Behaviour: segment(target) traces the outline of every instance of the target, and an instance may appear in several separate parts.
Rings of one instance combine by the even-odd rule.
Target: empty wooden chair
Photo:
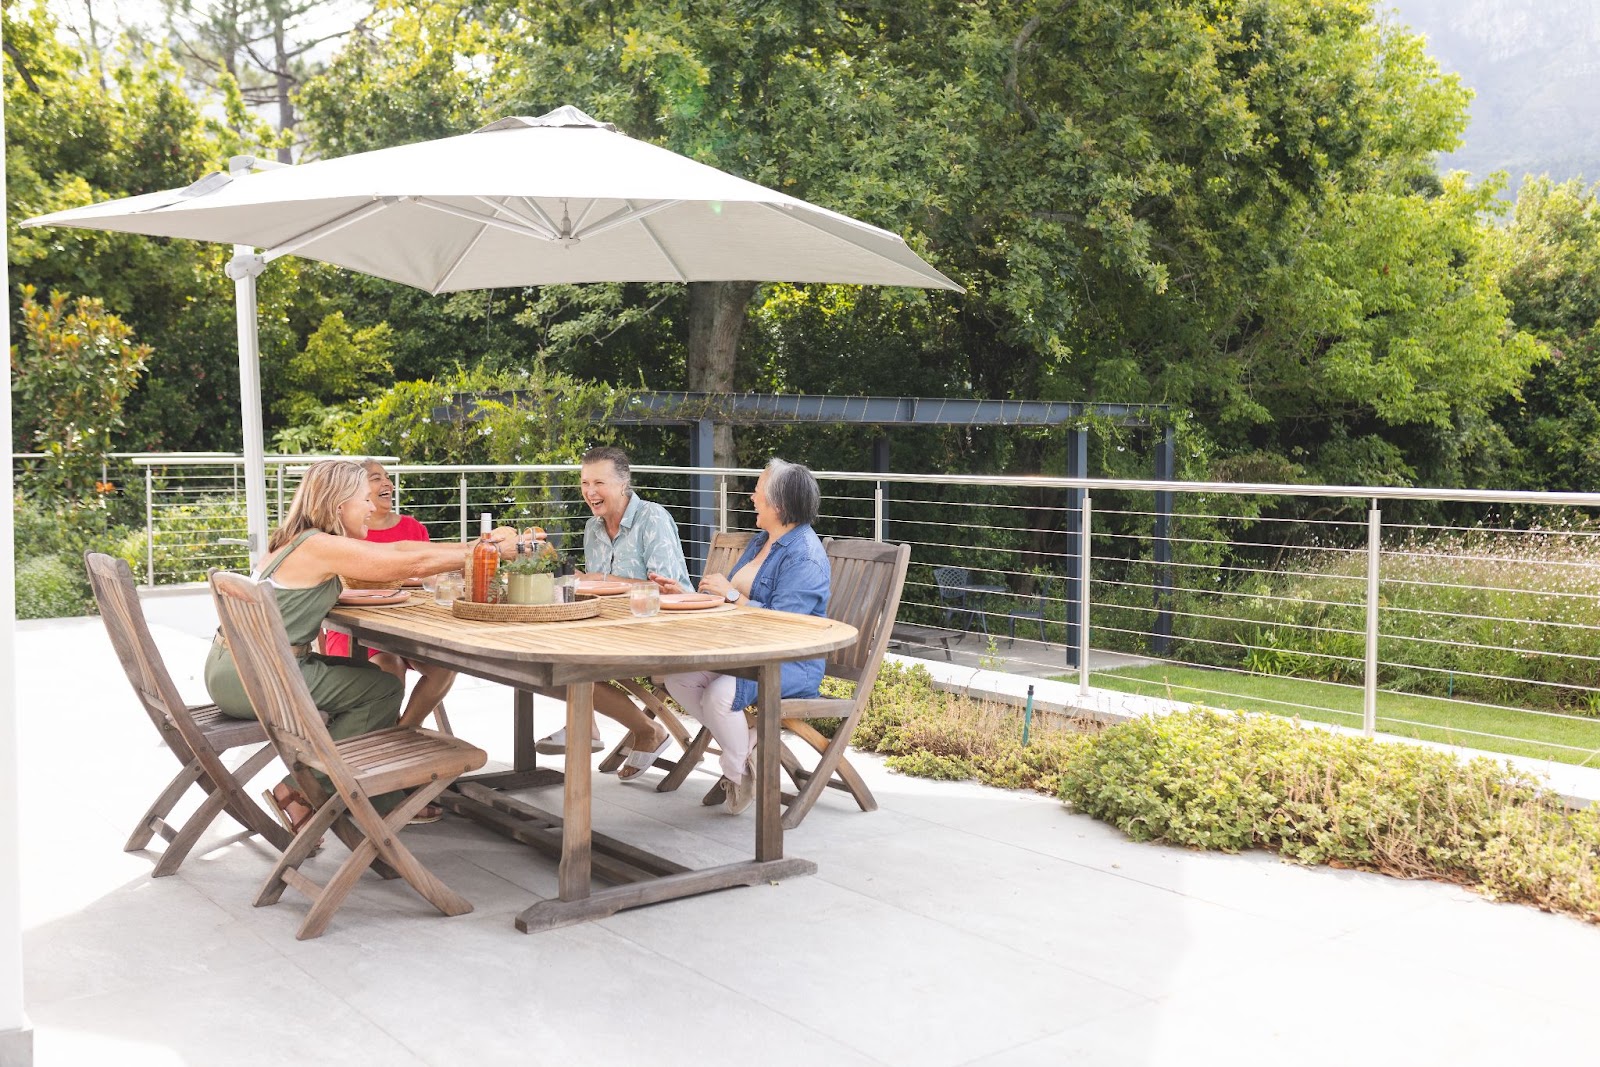
[[[877,804],[868,786],[844,755],[872,691],[891,634],[901,598],[910,554],[909,546],[868,541],[828,539],[825,543],[831,571],[827,617],[856,626],[860,636],[854,644],[830,653],[825,662],[825,677],[846,681],[854,686],[851,696],[782,700],[783,728],[815,750],[818,761],[809,769],[786,747],[781,754],[783,765],[799,791],[784,794],[786,805],[782,821],[785,830],[798,826],[827,787],[849,792],[863,811],[876,810]],[[691,766],[701,758],[711,737],[703,727],[680,762]],[[819,731],[808,720],[836,718],[843,720],[830,739]],[[707,795],[706,804],[720,804],[723,790],[720,780]]]
[[[398,838],[413,816],[462,774],[484,766],[486,752],[454,737],[418,728],[390,728],[334,742],[315,706],[288,639],[271,586],[240,575],[217,572],[210,577],[219,617],[245,691],[279,754],[317,811],[297,834],[268,877],[254,903],[257,907],[276,903],[291,884],[313,902],[296,935],[300,940],[319,936],[369,865],[385,878],[401,877],[446,916],[470,912],[473,905],[436,878]],[[331,830],[352,849],[351,855],[327,883],[319,885],[298,870],[326,830]],[[370,797],[395,790],[411,790],[385,817],[376,810]],[[327,793],[312,772],[327,776],[335,792]]]
[[[647,712],[662,722],[681,749],[686,751],[691,743],[690,733],[675,706],[662,690],[644,686],[631,679],[611,682],[639,702]],[[754,536],[752,532],[721,532],[714,534],[708,550],[704,573],[728,575]],[[674,760],[663,757],[656,760],[653,766],[668,769],[669,777],[657,786],[658,791],[674,790],[707,752],[707,746],[702,744],[693,761]],[[611,750],[597,767],[602,774],[614,771],[626,760],[625,738]]]
[[[168,843],[152,871],[153,878],[174,874],[205,830],[224,811],[244,828],[234,841],[258,834],[281,852],[291,840],[285,830],[252,800],[245,786],[276,755],[260,723],[230,719],[213,704],[188,705],[178,692],[153,641],[127,562],[104,553],[85,553],[86,570],[100,614],[117,655],[140,703],[181,768],[141,817],[124,847],[127,852],[143,850],[158,833]],[[207,795],[198,808],[181,827],[167,821],[178,801],[195,785]],[[261,746],[232,771],[221,760],[221,752],[252,745]]]

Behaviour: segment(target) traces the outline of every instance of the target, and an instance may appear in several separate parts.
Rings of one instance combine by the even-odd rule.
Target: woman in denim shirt
[[[830,588],[830,565],[823,546],[811,527],[818,513],[820,493],[816,480],[807,467],[772,458],[751,493],[759,531],[728,575],[706,575],[699,590],[725,597],[729,602],[821,617],[825,614]],[[727,812],[738,815],[748,807],[754,797],[756,732],[743,713],[758,698],[756,681],[705,671],[667,676],[665,684],[668,691],[687,713],[705,725],[719,745]],[[783,663],[781,671],[783,698],[817,697],[825,663],[820,659]],[[651,574],[665,592],[681,592],[678,582]]]

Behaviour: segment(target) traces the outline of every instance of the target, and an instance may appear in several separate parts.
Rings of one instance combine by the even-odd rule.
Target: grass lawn
[[[1482,707],[1460,702],[1379,691],[1378,698],[1378,729],[1386,733],[1490,751],[1579,764],[1600,764],[1600,720],[1577,720]],[[1202,668],[1156,665],[1094,673],[1090,683],[1097,687],[1203,705],[1214,709],[1272,713],[1356,728],[1361,726],[1363,691],[1327,683],[1276,676],[1248,675]],[[1492,734],[1527,739],[1512,741],[1478,734]],[[1062,679],[1076,681],[1076,674]]]

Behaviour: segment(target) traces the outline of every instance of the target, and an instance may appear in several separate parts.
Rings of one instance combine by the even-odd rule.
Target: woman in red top
[[[393,510],[394,485],[382,464],[371,458],[360,461],[367,472],[370,497],[375,509],[368,520],[366,539],[373,542],[430,541],[426,527],[412,517],[398,514]],[[372,651],[368,654],[375,664],[404,682],[408,666],[421,675],[398,723],[402,726],[416,726],[437,706],[453,685],[457,672],[430,664],[413,663],[391,653]],[[335,656],[349,656],[348,635],[332,631],[323,631],[324,654]]]

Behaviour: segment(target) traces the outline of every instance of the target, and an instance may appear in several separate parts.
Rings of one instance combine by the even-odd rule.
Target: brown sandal
[[[299,832],[315,815],[316,810],[300,791],[291,787],[286,798],[279,798],[275,788],[264,790],[262,796],[268,803],[268,808],[291,835],[298,836]],[[294,818],[289,809],[293,804],[298,804],[305,809],[305,814],[299,819]],[[313,853],[320,850],[322,843],[320,839],[312,849]]]

